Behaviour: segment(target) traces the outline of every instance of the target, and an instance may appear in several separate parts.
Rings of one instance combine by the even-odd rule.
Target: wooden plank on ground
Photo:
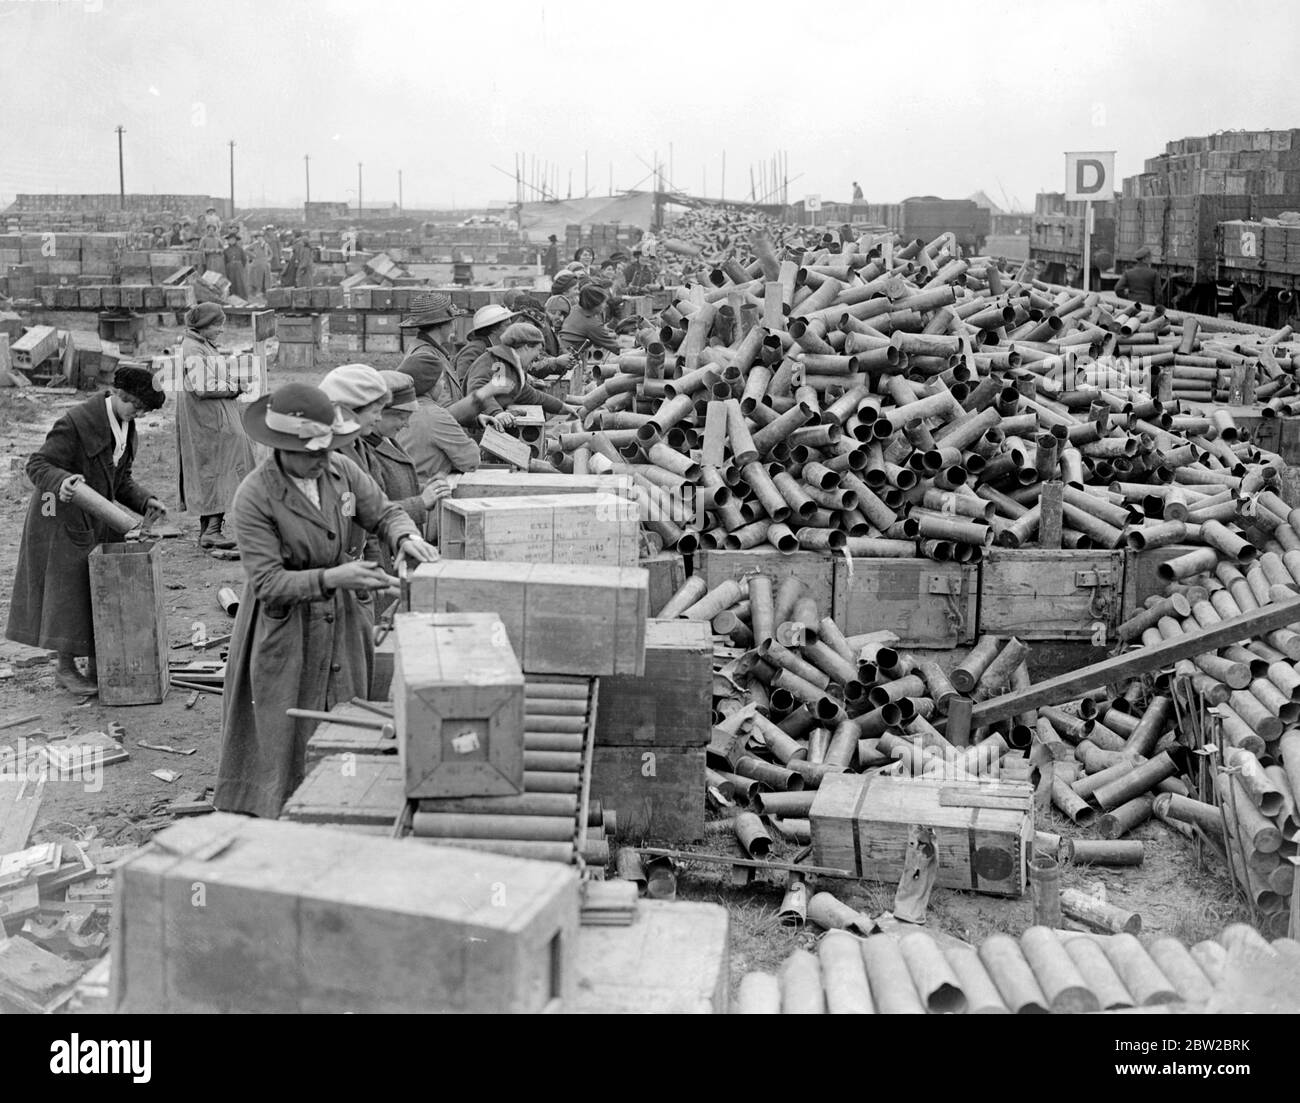
[[[1013,692],[976,704],[972,710],[971,723],[974,727],[985,726],[1039,707],[1071,699],[1101,685],[1116,683],[1169,666],[1176,662],[1300,622],[1300,596],[1260,608],[1200,629],[1122,654]]]
[[[0,779],[0,856],[25,849],[43,798],[45,779],[18,778],[14,779]]]

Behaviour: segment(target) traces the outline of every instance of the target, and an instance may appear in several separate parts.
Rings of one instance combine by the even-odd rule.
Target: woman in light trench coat
[[[236,545],[224,528],[224,520],[237,488],[256,465],[258,457],[244,429],[237,398],[256,384],[256,375],[236,369],[235,359],[221,353],[216,345],[226,321],[224,312],[215,303],[204,303],[190,309],[185,318],[187,329],[181,348],[181,361],[175,378],[179,495],[181,509],[200,514],[199,544],[203,549],[233,549]]]
[[[243,417],[250,437],[275,450],[239,487],[232,510],[246,581],[233,632],[224,683],[223,738],[214,803],[221,810],[274,818],[305,775],[306,743],[316,723],[286,716],[287,708],[322,710],[368,693],[373,665],[375,595],[394,588],[397,582],[375,563],[360,562],[359,530],[375,532],[393,552],[416,562],[436,560],[438,553],[419,536],[412,520],[383,494],[376,482],[337,449],[350,444],[359,431],[318,387],[290,383],[249,405]]]

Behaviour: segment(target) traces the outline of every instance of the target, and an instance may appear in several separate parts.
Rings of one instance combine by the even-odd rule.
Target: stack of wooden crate
[[[705,748],[711,733],[713,640],[709,622],[697,620],[651,620],[646,622],[644,674],[607,677],[601,680],[601,702],[597,717],[591,791],[593,797],[618,814],[618,836],[636,842],[688,843],[704,837]]]

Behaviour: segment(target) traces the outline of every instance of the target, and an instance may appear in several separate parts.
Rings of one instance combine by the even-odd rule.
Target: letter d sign
[[[1095,200],[1107,201],[1113,198],[1114,164],[1114,154],[1110,151],[1097,152],[1075,152],[1066,154],[1066,180],[1065,197],[1067,201]]]

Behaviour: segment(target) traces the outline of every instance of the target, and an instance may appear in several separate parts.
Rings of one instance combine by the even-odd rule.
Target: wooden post
[[[1017,690],[974,706],[970,721],[976,726],[985,726],[1040,706],[1069,699],[1097,686],[1122,682],[1139,675],[1160,669],[1182,659],[1215,652],[1218,648],[1300,622],[1300,596],[1257,609],[1198,630],[1179,635],[1038,683],[1028,689]]]
[[[1040,514],[1038,531],[1039,545],[1044,548],[1061,548],[1063,482],[1056,480],[1051,480],[1042,484],[1039,500]]]

